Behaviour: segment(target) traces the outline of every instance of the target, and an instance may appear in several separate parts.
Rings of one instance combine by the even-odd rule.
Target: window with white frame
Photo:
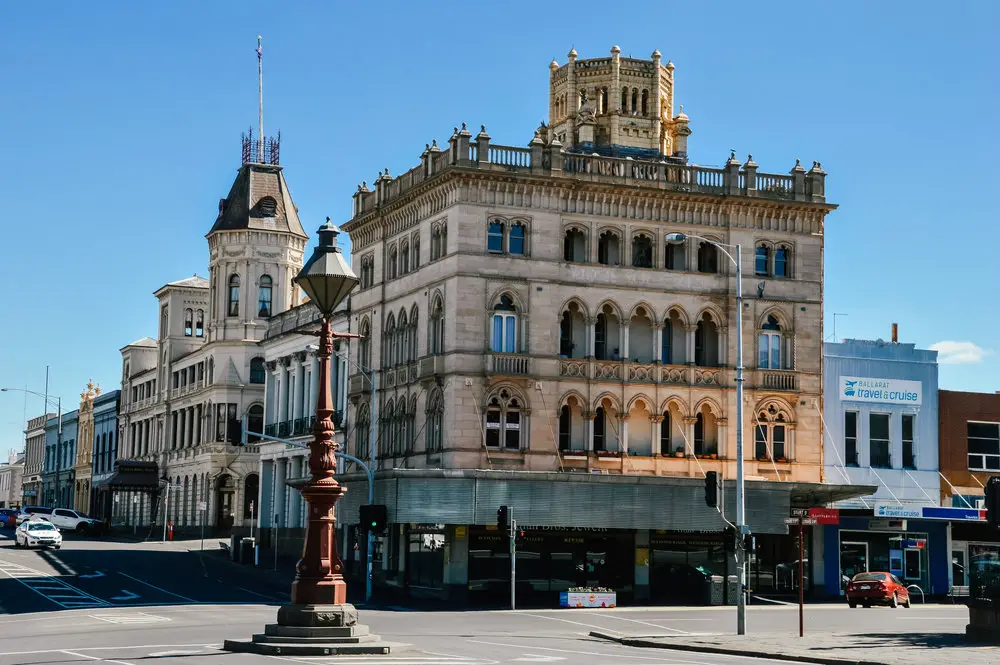
[[[487,404],[485,415],[486,443],[487,447],[514,450],[520,449],[522,444],[522,428],[523,420],[522,405],[519,399],[507,389],[502,389],[491,397]]]
[[[517,353],[517,336],[518,320],[516,308],[511,297],[507,295],[502,295],[498,303],[494,308],[492,319],[491,344],[491,350],[496,353]]]
[[[764,369],[782,369],[782,342],[781,327],[775,316],[768,316],[761,328],[759,336],[759,356],[758,367]]]
[[[968,455],[968,465],[970,470],[1000,471],[1000,424],[996,423],[975,422],[969,421],[967,425]]]

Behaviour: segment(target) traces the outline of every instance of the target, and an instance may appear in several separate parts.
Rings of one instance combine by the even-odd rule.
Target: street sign
[[[809,526],[818,524],[817,519],[813,518],[808,518],[788,517],[790,518],[785,518],[784,523],[790,525],[796,525],[800,524]]]
[[[808,516],[816,519],[818,524],[839,524],[840,515],[839,514],[839,509],[833,508],[811,508],[808,512]]]
[[[810,509],[804,508],[790,508],[790,517],[808,517]]]

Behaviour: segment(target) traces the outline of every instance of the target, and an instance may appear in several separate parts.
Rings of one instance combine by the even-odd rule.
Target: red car
[[[18,511],[15,509],[5,509],[0,509],[0,528],[5,528],[9,527],[12,528],[16,527],[16,516]]]
[[[866,608],[877,604],[895,608],[901,604],[904,608],[910,608],[910,599],[908,591],[902,581],[894,575],[884,572],[865,572],[856,574],[846,587],[845,594],[850,608],[855,608],[859,604]]]

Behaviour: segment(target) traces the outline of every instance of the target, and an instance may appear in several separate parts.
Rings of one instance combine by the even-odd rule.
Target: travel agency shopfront
[[[560,593],[577,588],[612,589],[618,604],[708,604],[709,579],[717,575],[723,588],[722,602],[735,601],[735,588],[723,581],[736,574],[734,553],[724,537],[725,524],[718,512],[704,504],[704,478],[691,478],[471,470],[417,470],[394,469],[376,473],[375,503],[386,504],[390,521],[384,535],[375,541],[375,594],[386,599],[428,599],[469,606],[505,606],[510,600],[509,538],[496,525],[498,507],[508,505],[518,528],[516,591],[519,606],[558,606]],[[754,592],[771,593],[778,584],[791,584],[774,571],[790,568],[798,558],[797,533],[789,534],[785,521],[792,507],[812,507],[872,492],[873,488],[813,483],[747,481],[747,519],[756,536],[756,550],[751,560],[750,585]],[[366,541],[358,525],[358,508],[368,497],[364,479],[347,475],[348,492],[338,505],[341,549],[348,573],[363,580]],[[726,505],[735,506],[735,484],[727,480],[724,493]],[[821,568],[809,571],[809,578],[821,579]]]

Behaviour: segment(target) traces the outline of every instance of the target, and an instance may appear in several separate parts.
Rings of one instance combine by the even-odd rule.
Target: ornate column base
[[[223,648],[228,651],[275,655],[319,656],[330,655],[385,655],[406,648],[403,644],[384,642],[380,636],[370,633],[367,626],[359,624],[357,611],[352,604],[335,605],[304,605],[290,604],[280,607],[277,615],[278,623],[265,625],[265,633],[253,635],[252,640],[225,640]]]

